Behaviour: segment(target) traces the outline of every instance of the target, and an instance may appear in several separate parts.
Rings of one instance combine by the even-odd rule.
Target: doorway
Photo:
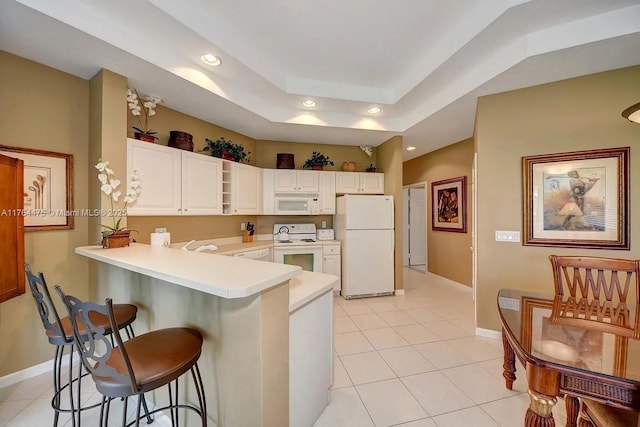
[[[427,257],[426,208],[427,204],[426,199],[426,187],[424,183],[403,187],[403,230],[404,234],[403,239],[403,264],[410,268],[425,272],[427,268]]]

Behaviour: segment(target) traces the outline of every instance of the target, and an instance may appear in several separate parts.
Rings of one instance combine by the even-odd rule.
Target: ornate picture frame
[[[11,214],[24,216],[24,225],[25,231],[39,231],[69,229],[73,229],[74,225],[73,204],[73,155],[62,153],[0,145],[0,153],[11,157],[18,158],[24,161],[24,208],[22,212],[12,212]]]
[[[467,233],[467,221],[466,194],[467,180],[466,176],[462,176],[445,180],[437,181],[431,183],[432,214],[432,230],[437,231],[442,231]]]
[[[522,157],[523,185],[523,223],[524,233],[523,244],[534,246],[552,246],[574,248],[609,249],[630,250],[629,225],[629,147],[615,148]]]

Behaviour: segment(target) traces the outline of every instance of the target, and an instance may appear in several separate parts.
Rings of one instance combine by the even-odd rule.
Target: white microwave
[[[281,194],[275,194],[275,205],[274,214],[291,215],[318,215],[320,210],[319,199],[317,194],[297,194],[293,195]]]

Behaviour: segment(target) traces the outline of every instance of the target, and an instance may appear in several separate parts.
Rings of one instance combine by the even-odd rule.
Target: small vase
[[[126,230],[124,231],[119,231],[103,237],[102,240],[102,248],[118,248],[130,245],[130,230]]]
[[[151,135],[143,133],[136,132],[135,131],[134,136],[135,139],[147,142],[154,143],[157,138]]]
[[[319,171],[323,170],[323,165],[312,165],[312,170],[321,170]]]

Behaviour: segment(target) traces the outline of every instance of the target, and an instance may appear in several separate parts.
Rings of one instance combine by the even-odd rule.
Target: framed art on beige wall
[[[629,249],[629,147],[615,148],[522,157],[524,209],[524,245],[552,246],[582,248],[613,249]]]
[[[0,153],[11,157],[18,158],[24,161],[24,186],[23,190],[24,202],[24,209],[19,212],[4,212],[1,214],[14,215],[20,215],[24,217],[24,226],[26,231],[36,231],[66,229],[73,229],[73,155],[61,153],[0,145]]]
[[[454,178],[433,182],[431,185],[432,209],[432,230],[437,231],[443,231],[467,233],[466,208],[466,176]]]

